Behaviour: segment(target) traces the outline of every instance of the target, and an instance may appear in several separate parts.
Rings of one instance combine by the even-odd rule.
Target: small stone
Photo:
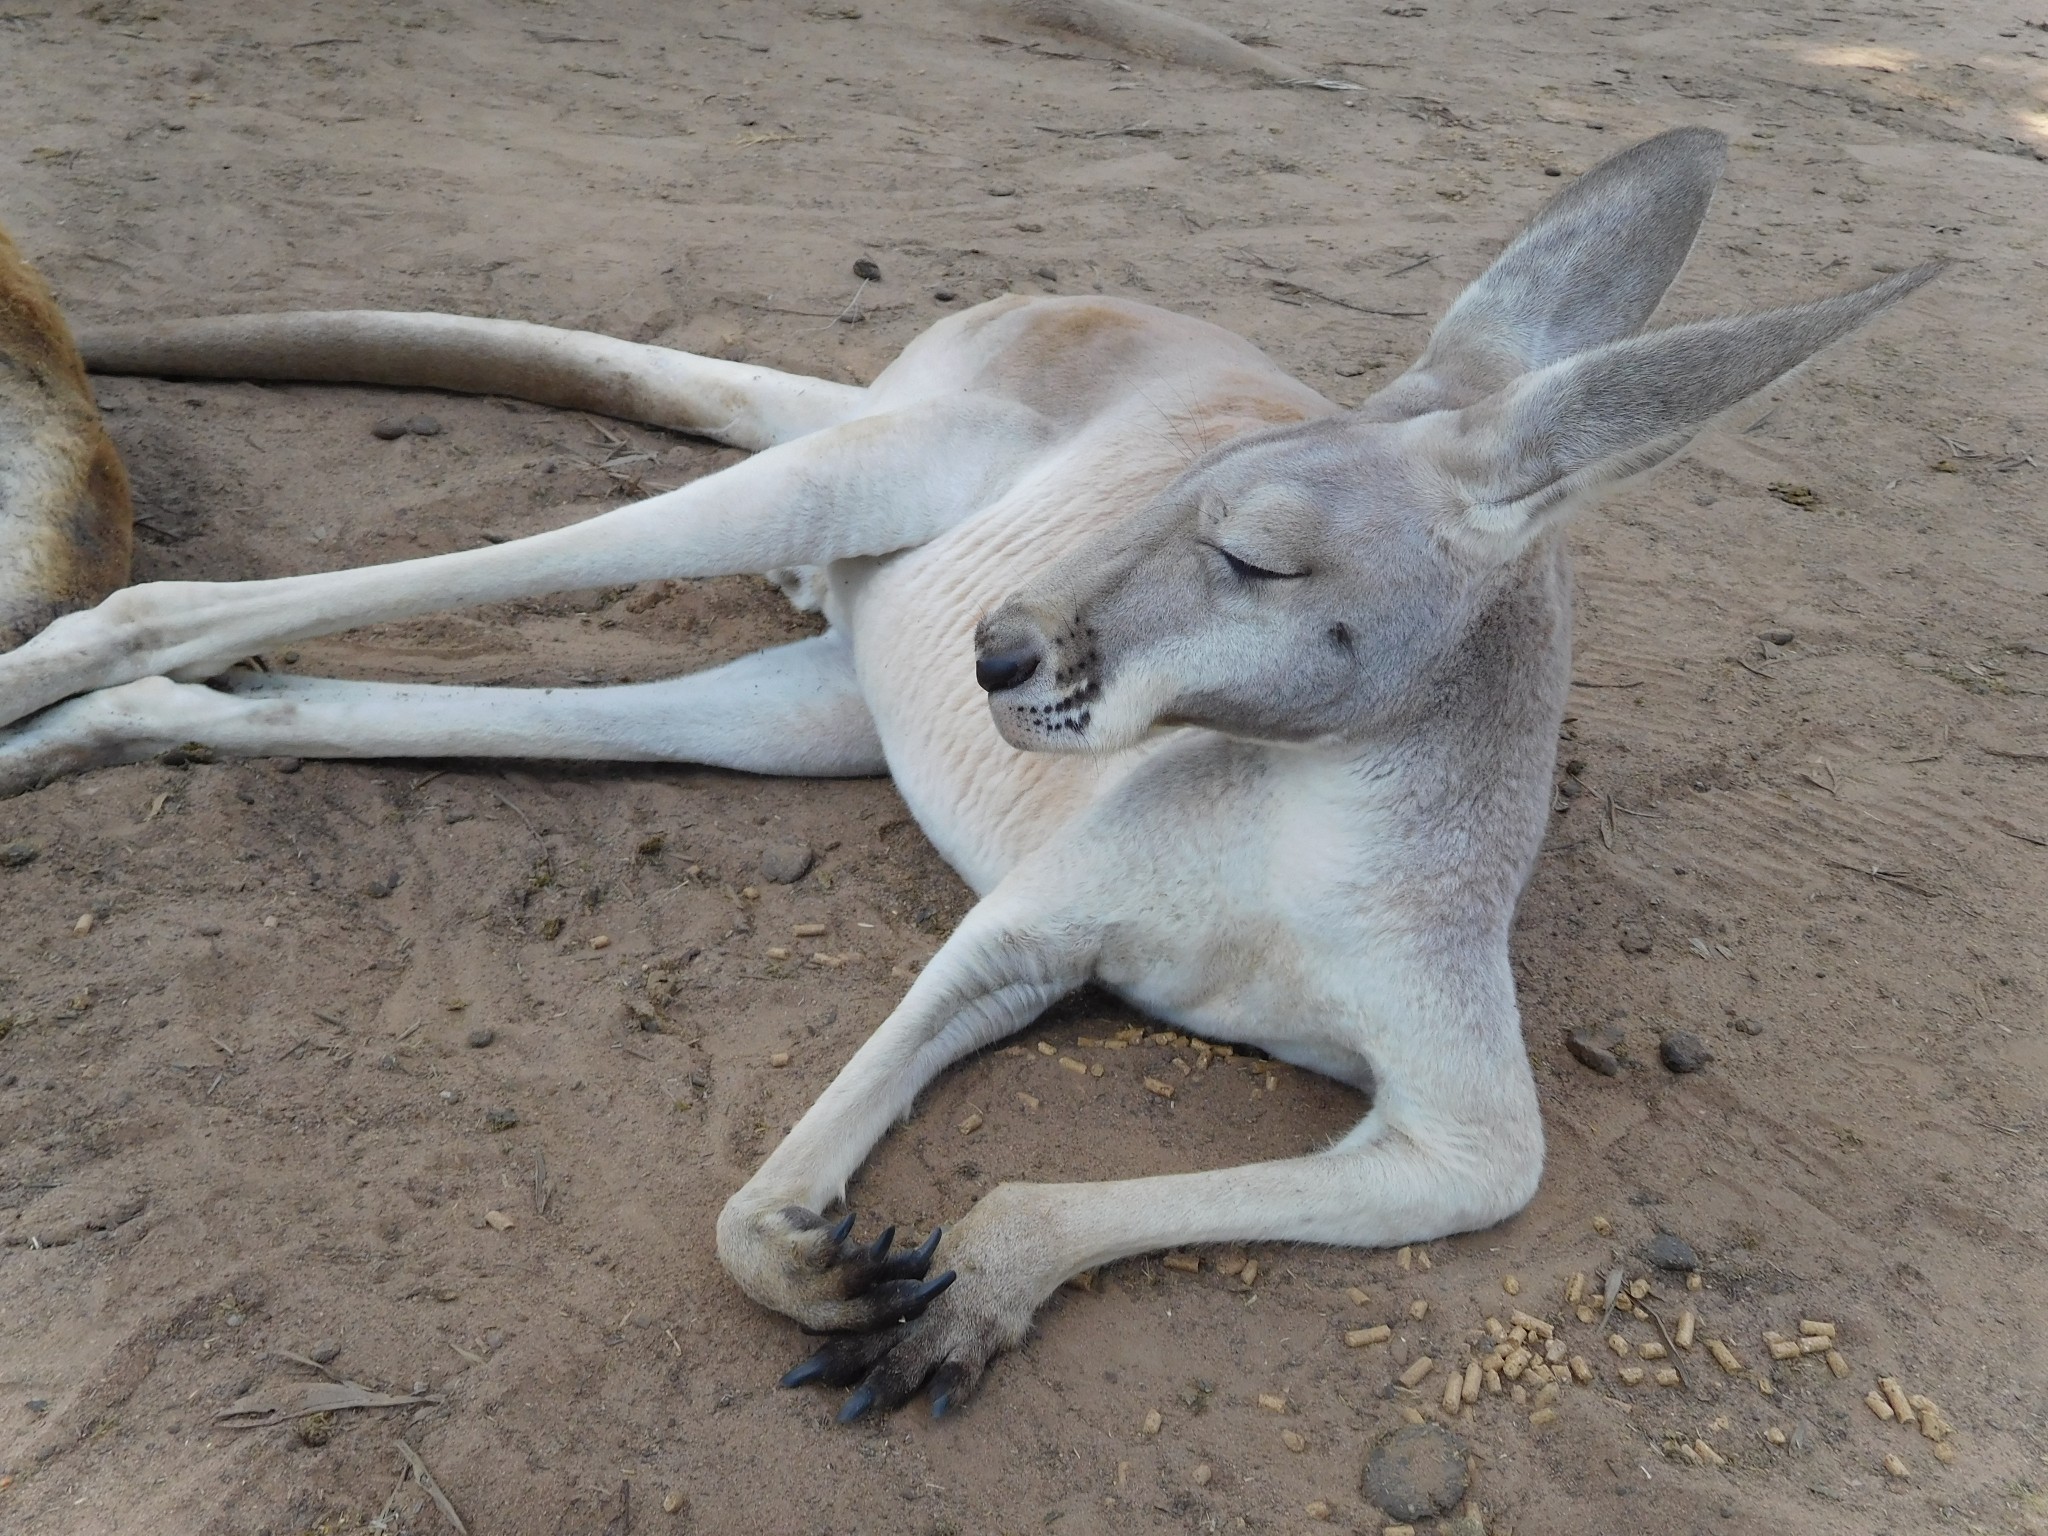
[[[39,1416],[46,1413],[50,1405],[48,1400],[43,1398],[32,1398],[27,1400],[26,1407],[28,1411]]]
[[[1643,1259],[1653,1267],[1674,1272],[1694,1272],[1700,1268],[1698,1256],[1692,1245],[1680,1237],[1667,1233],[1657,1233],[1646,1242],[1641,1251]]]
[[[466,1036],[466,1043],[470,1048],[481,1049],[491,1046],[495,1040],[495,1030],[489,1027],[478,1027],[470,1030]]]
[[[484,1122],[487,1129],[494,1132],[506,1131],[516,1127],[520,1123],[518,1115],[513,1111],[503,1108],[487,1108],[484,1112]]]
[[[1437,1528],[1438,1536],[1487,1536],[1482,1520],[1468,1509],[1466,1512],[1440,1523]]]
[[[992,186],[987,189],[990,197],[1007,198],[1015,195],[1015,188],[1007,185]]]
[[[1209,1463],[1204,1462],[1197,1465],[1191,1473],[1191,1480],[1198,1486],[1207,1486],[1213,1477],[1213,1469]]]
[[[223,930],[220,924],[208,922],[197,925],[194,931],[198,936],[209,937],[218,937]]]
[[[0,868],[21,868],[33,863],[40,855],[41,850],[37,845],[26,842],[14,842],[0,848]]]
[[[1058,275],[1055,269],[1049,265],[1043,265],[1033,270],[1033,275],[1049,283],[1057,283]]]
[[[1761,1035],[1764,1031],[1764,1026],[1762,1022],[1752,1018],[1741,1018],[1731,1022],[1731,1027],[1739,1033],[1751,1036]]]
[[[386,1052],[379,1057],[376,1065],[379,1070],[390,1072],[398,1072],[402,1070],[398,1057],[394,1053]]]
[[[1620,930],[1619,943],[1621,948],[1625,953],[1636,954],[1648,954],[1653,946],[1647,930],[1637,927],[1625,926]]]
[[[239,1328],[247,1321],[244,1313],[238,1311],[228,1313],[225,1319],[226,1326],[233,1328]]]
[[[1014,225],[1018,231],[1029,234],[1043,233],[1044,228],[1041,222],[1030,221],[1019,221]]]
[[[436,418],[425,413],[409,418],[405,423],[406,430],[413,435],[428,437],[440,435],[444,431],[443,424]]]
[[[1336,365],[1333,372],[1340,377],[1353,378],[1362,376],[1366,371],[1364,365],[1354,362],[1347,362]]]
[[[864,281],[881,281],[882,274],[878,264],[871,259],[863,257],[856,260],[852,266],[853,275]]]
[[[662,1508],[665,1513],[672,1515],[679,1513],[687,1507],[689,1501],[687,1495],[679,1490],[672,1490],[665,1495],[662,1501]]]
[[[1363,1472],[1363,1491],[1375,1506],[1397,1521],[1410,1521],[1447,1514],[1464,1498],[1468,1486],[1467,1455],[1465,1445],[1439,1425],[1427,1424],[1403,1426],[1382,1437],[1369,1452]]]
[[[375,422],[371,429],[374,437],[387,441],[395,440],[406,435],[410,429],[408,423],[404,418],[394,417],[386,417]]]
[[[1765,643],[1781,646],[1791,645],[1796,639],[1795,632],[1789,628],[1775,627],[1760,632],[1758,638]]]
[[[808,845],[801,843],[770,844],[763,852],[760,865],[762,876],[773,883],[788,885],[800,880],[812,867],[816,856]]]
[[[954,290],[943,288],[934,290],[932,297],[936,302],[949,303],[956,300],[957,295]]]
[[[1569,1053],[1583,1065],[1602,1075],[1613,1077],[1620,1074],[1622,1066],[1617,1052],[1624,1039],[1624,1032],[1618,1025],[1606,1024],[1575,1029],[1567,1033],[1566,1042]]]
[[[501,1210],[493,1209],[485,1211],[483,1221],[494,1230],[503,1231],[511,1229],[515,1224],[514,1219]]]
[[[338,1341],[324,1340],[315,1344],[308,1352],[309,1358],[320,1364],[330,1364],[341,1352],[342,1346]]]
[[[1714,1060],[1714,1054],[1698,1034],[1688,1031],[1672,1031],[1660,1041],[1659,1054],[1663,1065],[1673,1073],[1684,1074],[1699,1071]]]
[[[273,772],[283,775],[295,774],[301,771],[304,761],[299,757],[286,756],[272,759],[270,765]]]

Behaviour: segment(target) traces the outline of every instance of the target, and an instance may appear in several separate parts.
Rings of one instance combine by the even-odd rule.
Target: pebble
[[[1796,637],[1795,632],[1787,628],[1778,627],[1764,630],[1757,637],[1762,641],[1773,645],[1785,646],[1794,643]]]
[[[878,264],[871,259],[863,257],[856,260],[852,267],[853,275],[865,281],[881,281],[882,274]]]
[[[1636,954],[1646,954],[1651,951],[1652,943],[1650,936],[1646,930],[1631,926],[1626,926],[1621,929],[1619,940],[1620,947],[1625,953]]]
[[[36,844],[25,842],[14,842],[0,848],[0,867],[9,868],[21,868],[33,863],[40,856],[41,850]]]
[[[308,1351],[309,1358],[320,1364],[328,1364],[338,1357],[343,1346],[337,1341],[325,1340],[317,1343]]]
[[[50,1405],[48,1400],[43,1398],[32,1398],[27,1400],[26,1407],[29,1412],[39,1415],[45,1414],[48,1410]]]
[[[1712,1051],[1700,1036],[1690,1031],[1673,1031],[1662,1038],[1659,1049],[1660,1058],[1664,1066],[1672,1072],[1682,1074],[1699,1071],[1715,1059]]]
[[[987,189],[990,196],[1000,198],[1011,197],[1015,195],[1015,188],[1010,186],[992,186]]]
[[[957,298],[956,292],[950,289],[941,288],[934,290],[932,297],[936,301],[942,303],[951,303]]]
[[[1467,1450],[1457,1438],[1437,1424],[1406,1425],[1381,1438],[1369,1452],[1363,1472],[1363,1490],[1372,1503],[1396,1521],[1410,1521],[1447,1514],[1464,1498],[1468,1485]]]
[[[418,415],[408,418],[393,416],[379,419],[372,427],[373,436],[381,440],[390,441],[409,435],[432,436],[441,434],[443,426],[434,416]]]
[[[436,417],[421,413],[406,420],[405,427],[412,435],[429,437],[440,435],[444,429],[443,425]]]
[[[1043,233],[1044,227],[1041,223],[1033,221],[1018,221],[1015,226],[1018,231],[1029,234]]]
[[[302,770],[303,760],[297,757],[286,756],[272,759],[270,765],[274,773],[285,775],[294,774]]]
[[[1365,367],[1361,364],[1353,362],[1349,362],[1336,365],[1334,370],[1335,374],[1340,377],[1353,378],[1362,376],[1366,371]]]
[[[495,1030],[489,1027],[478,1027],[469,1031],[466,1036],[466,1043],[469,1047],[479,1049],[488,1047],[495,1042]]]
[[[772,883],[788,885],[800,880],[812,868],[816,855],[808,845],[801,843],[779,843],[769,845],[763,852],[760,865],[762,876]]]
[[[1575,1029],[1567,1032],[1566,1041],[1568,1052],[1583,1065],[1604,1076],[1619,1076],[1622,1064],[1617,1053],[1624,1039],[1624,1032],[1618,1025],[1606,1024]]]
[[[1691,1243],[1670,1233],[1658,1233],[1649,1239],[1641,1250],[1644,1260],[1653,1267],[1675,1272],[1693,1272],[1701,1268],[1698,1256]]]
[[[377,1062],[377,1069],[390,1072],[397,1072],[402,1070],[396,1054],[387,1052],[381,1055]]]
[[[208,922],[197,925],[194,931],[198,936],[209,937],[218,937],[223,931],[220,924]]]
[[[225,1319],[226,1326],[233,1328],[239,1328],[247,1321],[244,1313],[238,1311],[228,1313]]]
[[[510,1130],[519,1124],[519,1117],[515,1112],[504,1108],[487,1108],[484,1112],[484,1122],[487,1129],[494,1132]]]

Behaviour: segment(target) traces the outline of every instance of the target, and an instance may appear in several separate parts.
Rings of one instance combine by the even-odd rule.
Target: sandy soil
[[[33,1532],[354,1530],[385,1511],[411,1444],[475,1532],[1232,1530],[1379,1529],[1358,1485],[1364,1447],[1402,1416],[1396,1371],[1420,1353],[1462,1362],[1483,1318],[1519,1303],[1557,1318],[1601,1381],[1565,1392],[1555,1426],[1488,1395],[1459,1419],[1489,1531],[2048,1531],[2048,1056],[2040,918],[2048,891],[2048,397],[2048,28],[2004,3],[1756,7],[1303,4],[1238,15],[1216,0],[1183,9],[1366,86],[1352,95],[1227,81],[909,0],[798,10],[760,1],[417,5],[15,0],[0,15],[0,131],[13,151],[0,216],[82,319],[361,304],[508,314],[862,380],[947,306],[1008,291],[1113,292],[1237,328],[1337,400],[1357,400],[1411,356],[1446,301],[1557,182],[1639,135],[1704,122],[1734,137],[1732,171],[1671,312],[1684,316],[1815,294],[1941,254],[1953,272],[1758,413],[1580,529],[1579,688],[1559,759],[1583,764],[1520,917],[1516,963],[1552,1140],[1547,1182],[1525,1216],[1400,1266],[1394,1255],[1259,1248],[1256,1283],[1141,1260],[1061,1295],[964,1416],[831,1426],[832,1398],[773,1389],[805,1341],[723,1280],[709,1243],[715,1210],[877,1021],[968,902],[883,783],[767,782],[687,769],[229,762],[105,770],[0,804],[0,840],[38,853],[1,873],[0,1528]],[[549,527],[734,461],[701,442],[494,401],[115,379],[102,395],[141,496],[140,578],[261,576],[387,559]],[[1347,1090],[1228,1063],[1162,1103],[1139,1088],[1175,1051],[1144,1045],[1079,1079],[1030,1051],[995,1051],[947,1077],[858,1182],[859,1209],[922,1231],[997,1181],[1166,1170],[1313,1147],[1361,1112]],[[804,628],[759,582],[570,595],[332,639],[271,664],[385,678],[596,681],[701,666]],[[1688,1355],[1689,1391],[1630,1388],[1560,1290],[1664,1228],[1698,1246],[1705,1289],[1659,1288],[1742,1357],[1741,1379]],[[225,1403],[310,1374],[268,1352],[329,1345],[347,1377],[434,1403],[341,1415],[308,1431],[219,1427]],[[1862,1404],[1880,1374],[1942,1403],[1955,1461]],[[1761,1331],[1832,1319],[1850,1374],[1768,1359]],[[1635,1064],[1601,1079],[1566,1055],[1566,1027],[1622,1020]],[[1130,1021],[1082,997],[1025,1036],[1071,1044]],[[800,838],[821,856],[796,886],[760,885],[763,845]],[[1684,1079],[1656,1065],[1664,1029],[1698,1031],[1718,1060]],[[766,959],[805,920],[842,968]],[[446,432],[383,443],[371,422],[425,409]],[[386,1528],[442,1528],[412,1485]],[[1344,1329],[1387,1321],[1391,1344],[1348,1350]]]

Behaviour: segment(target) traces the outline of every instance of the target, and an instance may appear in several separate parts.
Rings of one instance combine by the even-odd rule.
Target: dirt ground
[[[1412,1394],[1389,1384],[1419,1354],[1462,1364],[1485,1316],[1542,1311],[1596,1370],[1543,1429],[1505,1395],[1461,1414],[1489,1532],[2048,1532],[2048,1058],[2041,914],[2048,899],[2048,327],[2048,14],[1997,3],[1543,6],[1465,0],[1182,10],[1365,87],[1343,93],[1216,78],[924,0],[372,4],[10,0],[0,15],[0,217],[82,320],[298,307],[429,307],[566,324],[860,381],[944,310],[1007,291],[1119,293],[1218,320],[1342,402],[1398,372],[1457,289],[1565,176],[1651,131],[1703,122],[1733,137],[1730,175],[1670,312],[1682,317],[1811,296],[1944,254],[1951,272],[1669,472],[1579,528],[1578,661],[1551,843],[1520,913],[1515,957],[1552,1148],[1532,1209],[1501,1228],[1397,1256],[1275,1247],[1203,1256],[1196,1274],[1143,1259],[1060,1295],[963,1415],[832,1425],[834,1397],[774,1389],[806,1341],[727,1283],[711,1252],[715,1211],[887,1010],[969,902],[883,782],[772,782],[686,768],[437,763],[154,763],[92,773],[1,804],[0,913],[0,1529],[37,1533],[442,1530],[393,1441],[412,1445],[474,1533],[1276,1531],[1381,1528],[1358,1483],[1365,1448],[1412,1404],[1437,1415],[1443,1365]],[[391,559],[547,528],[735,461],[700,441],[503,402],[324,388],[103,380],[102,400],[140,492],[139,577],[254,577]],[[1117,1008],[1086,996],[942,1081],[856,1184],[862,1218],[924,1231],[997,1182],[1162,1171],[1313,1148],[1362,1112],[1348,1089],[1235,1061],[1190,1078],[1171,1104],[1141,1090],[1177,1051],[1143,1044],[1080,1078],[1027,1048],[1124,1028]],[[601,681],[700,667],[807,627],[757,581],[567,595],[339,637],[267,659],[308,672],[482,682]],[[1696,1245],[1705,1287],[1658,1286],[1742,1359],[1741,1378],[1683,1351],[1687,1389],[1633,1388],[1561,1292],[1663,1230]],[[312,1376],[274,1353],[327,1346],[343,1376],[430,1403],[255,1430],[215,1422],[228,1402]],[[1879,1375],[1940,1402],[1955,1455],[1864,1407]],[[1803,1317],[1834,1321],[1848,1377],[1766,1352]],[[1566,1054],[1566,1028],[1621,1021],[1631,1065],[1599,1078]],[[1660,1032],[1695,1030],[1717,1059],[1686,1078],[1657,1065]],[[819,855],[799,884],[761,880],[763,846],[797,840]],[[424,410],[447,430],[383,442],[372,421]],[[1343,1331],[1385,1321],[1389,1344],[1347,1349]]]

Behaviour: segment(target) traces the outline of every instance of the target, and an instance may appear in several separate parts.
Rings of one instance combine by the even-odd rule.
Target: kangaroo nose
[[[1022,646],[978,656],[976,663],[976,680],[985,691],[992,694],[1007,691],[1021,685],[1034,675],[1040,664],[1040,656],[1034,647]]]

